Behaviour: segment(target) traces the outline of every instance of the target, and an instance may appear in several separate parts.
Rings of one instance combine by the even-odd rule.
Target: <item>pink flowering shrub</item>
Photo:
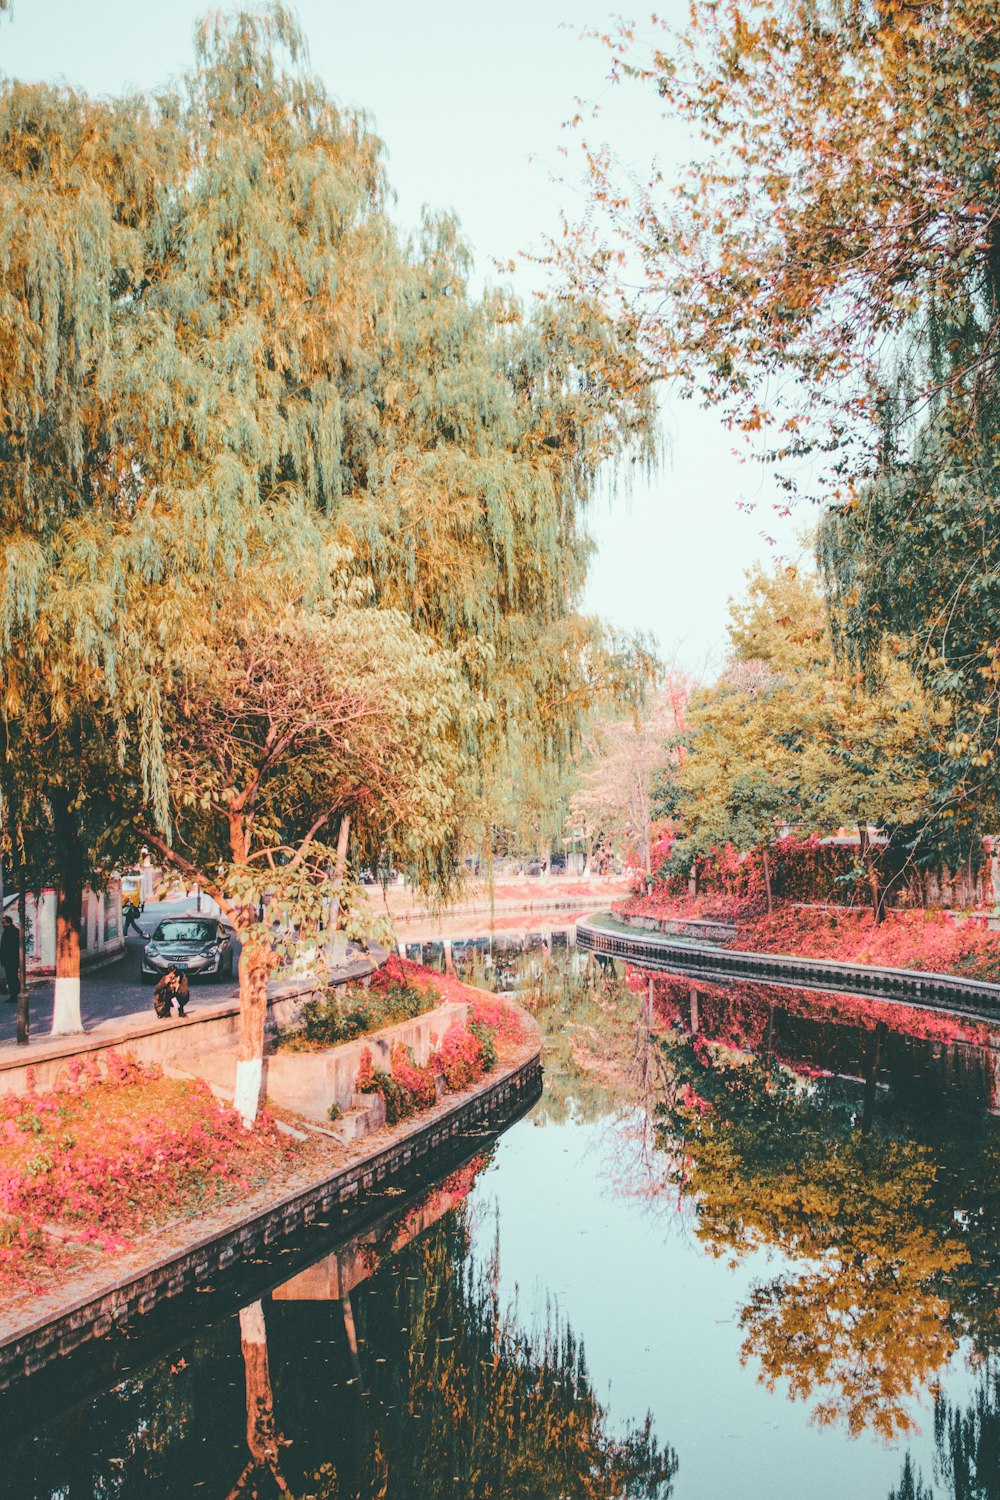
[[[411,1050],[398,1042],[392,1049],[391,1060],[392,1077],[405,1089],[411,1100],[413,1108],[419,1110],[429,1107],[438,1101],[433,1067],[429,1066],[421,1068],[414,1062]]]
[[[452,1024],[445,1033],[438,1050],[432,1058],[432,1064],[444,1077],[449,1091],[457,1092],[480,1080],[484,1071],[484,1049],[479,1038],[464,1028]]]

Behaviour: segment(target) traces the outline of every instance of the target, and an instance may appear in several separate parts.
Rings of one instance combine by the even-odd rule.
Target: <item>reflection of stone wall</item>
[[[393,1217],[318,1261],[272,1291],[272,1299],[279,1301],[338,1301],[375,1273],[381,1263],[382,1250],[386,1248],[393,1253],[410,1243],[458,1206],[468,1195],[469,1183],[464,1181],[451,1191],[447,1187],[430,1192],[409,1211],[398,1226],[398,1232],[385,1244],[386,1222],[396,1228],[398,1216]]]

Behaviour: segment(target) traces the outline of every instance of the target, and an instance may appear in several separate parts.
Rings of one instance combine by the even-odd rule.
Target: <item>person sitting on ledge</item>
[[[169,1016],[174,1005],[176,1005],[178,1015],[183,1018],[189,998],[189,982],[186,974],[180,972],[174,967],[170,967],[156,984],[153,997],[154,1010],[161,1020]]]

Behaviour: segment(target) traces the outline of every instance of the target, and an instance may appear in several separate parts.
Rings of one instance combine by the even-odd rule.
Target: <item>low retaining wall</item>
[[[660,918],[635,914],[626,914],[614,912],[615,919],[628,927],[646,931],[688,937],[710,943],[723,943],[736,936],[736,924],[718,920]]]
[[[458,1100],[447,1111],[399,1128],[395,1138],[382,1148],[345,1166],[323,1181],[298,1192],[222,1232],[195,1241],[183,1251],[125,1275],[100,1294],[70,1302],[54,1317],[25,1318],[19,1326],[0,1327],[0,1390],[92,1339],[101,1337],[136,1314],[145,1314],[162,1302],[206,1283],[210,1278],[265,1255],[310,1224],[331,1214],[337,1206],[362,1204],[370,1189],[388,1179],[404,1180],[416,1165],[467,1132],[504,1127],[535,1102],[541,1091],[541,1045],[527,1060],[494,1075],[472,1095]]]
[[[122,1050],[145,1064],[170,1062],[190,1053],[202,1054],[237,1045],[240,1006],[236,996],[223,1001],[191,1010],[185,1017],[158,1020],[151,1009],[131,1016],[104,1021],[87,1032],[42,1039],[20,1048],[13,1042],[0,1045],[0,1092],[27,1092],[28,1072],[32,1072],[36,1089],[50,1089],[70,1061]],[[294,1023],[304,1002],[331,984],[339,985],[366,980],[389,957],[384,949],[373,947],[372,956],[344,968],[318,986],[315,978],[271,983],[268,993],[269,1024],[276,1028]]]
[[[468,1018],[469,1004],[449,1001],[411,1020],[397,1023],[322,1053],[297,1053],[280,1051],[267,1058],[266,1096],[274,1103],[310,1118],[327,1119],[331,1103],[345,1110],[351,1107],[363,1051],[370,1050],[374,1066],[390,1072],[392,1049],[400,1043],[412,1049],[415,1062],[420,1066],[426,1066],[431,1051],[452,1024],[464,1026]]]
[[[433,1048],[452,1024],[466,1024],[470,1006],[463,1002],[446,1002],[414,1018],[399,1022],[319,1052],[280,1050],[267,1056],[264,1063],[264,1086],[268,1102],[315,1121],[328,1122],[330,1105],[335,1104],[343,1111],[353,1106],[356,1081],[364,1050],[370,1050],[374,1066],[390,1072],[392,1049],[400,1043],[412,1049],[415,1061],[424,1067]],[[220,1050],[209,1058],[188,1047],[174,1054],[178,1065],[207,1078],[232,1097],[236,1066],[235,1047]]]
[[[577,924],[577,947],[605,956],[618,957],[641,968],[707,977],[754,980],[796,988],[823,990],[863,997],[894,1000],[921,1008],[947,1010],[991,1023],[1000,1021],[1000,985],[936,973],[845,964],[830,960],[748,952],[684,943],[669,936],[634,936],[602,925],[601,913]]]

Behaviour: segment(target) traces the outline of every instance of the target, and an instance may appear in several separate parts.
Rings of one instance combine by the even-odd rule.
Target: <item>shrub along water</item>
[[[397,977],[391,975],[381,983],[373,983],[369,991],[357,985],[338,987],[331,986],[321,998],[307,1002],[303,1007],[300,1024],[295,1030],[279,1039],[278,1046],[285,1051],[317,1051],[345,1042],[395,1023],[411,1019],[432,1009],[439,1003],[440,996],[434,987],[418,988],[401,975]]]
[[[460,1092],[475,1083],[525,1042],[525,1032],[518,1013],[502,999],[477,995],[473,1001],[467,1026],[451,1024],[423,1068],[416,1063],[411,1049],[398,1042],[391,1052],[391,1072],[375,1067],[370,1049],[364,1048],[355,1084],[357,1093],[380,1093],[386,1103],[386,1122],[390,1125],[436,1103],[439,1079],[447,1092]]]

